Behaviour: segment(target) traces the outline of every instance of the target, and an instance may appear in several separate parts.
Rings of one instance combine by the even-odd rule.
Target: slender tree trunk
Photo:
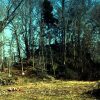
[[[45,64],[44,51],[44,38],[43,33],[44,35],[44,28],[43,30],[44,24],[44,23],[42,19],[42,15],[41,13],[41,17],[40,30],[40,41],[39,54],[39,62],[42,68],[42,72],[43,72],[45,68]]]
[[[63,49],[63,63],[65,66],[66,60],[66,46],[65,41],[66,43],[66,39],[65,35],[66,37],[65,33],[66,35],[65,30],[65,18],[64,14],[65,8],[65,0],[62,0],[62,37],[63,41],[62,39]]]
[[[50,43],[51,45],[51,39],[49,35],[49,47],[50,53],[50,57],[52,68],[53,69],[54,69],[54,65],[53,56],[52,49]],[[55,71],[53,70],[54,75],[55,75]]]
[[[18,54],[19,62],[21,62],[21,58],[20,47],[18,36],[16,32],[16,29],[14,33],[15,34],[17,46]]]

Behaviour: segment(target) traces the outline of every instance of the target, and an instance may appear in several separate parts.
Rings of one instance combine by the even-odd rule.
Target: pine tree
[[[58,23],[58,20],[55,18],[54,17],[52,11],[53,11],[53,7],[50,1],[46,0],[44,0],[43,5],[43,17],[44,23],[46,23],[49,27],[49,25],[53,25]]]

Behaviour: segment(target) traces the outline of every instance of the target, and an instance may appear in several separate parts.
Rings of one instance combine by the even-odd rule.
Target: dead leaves
[[[17,92],[21,91],[19,92],[23,92],[23,89],[14,87],[11,87],[7,88],[8,93],[9,92],[13,92],[17,91]]]

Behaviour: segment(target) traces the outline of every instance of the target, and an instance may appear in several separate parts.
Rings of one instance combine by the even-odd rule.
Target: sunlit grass
[[[24,77],[19,77],[17,81],[16,80],[16,84],[9,86],[0,86],[0,100],[94,100],[94,97],[93,97],[86,95],[82,95],[86,92],[90,90],[92,90],[92,88],[95,82],[91,82],[77,81],[64,81],[58,80],[48,81],[50,80],[42,81],[36,81],[32,82],[32,79],[31,79]],[[11,89],[15,88],[17,90],[15,91],[8,91],[10,87]]]

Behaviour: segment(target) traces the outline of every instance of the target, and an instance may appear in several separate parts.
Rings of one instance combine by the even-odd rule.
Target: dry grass
[[[94,100],[95,98],[88,95],[82,95],[86,92],[92,89],[93,86],[95,82],[91,82],[75,81],[65,81],[55,80],[51,81],[47,80],[43,81],[36,81],[32,82],[32,79],[29,79],[25,77],[19,77],[16,83],[16,85],[6,86],[0,86],[0,100]],[[12,89],[10,92],[9,89]],[[14,89],[16,90],[13,90]]]

